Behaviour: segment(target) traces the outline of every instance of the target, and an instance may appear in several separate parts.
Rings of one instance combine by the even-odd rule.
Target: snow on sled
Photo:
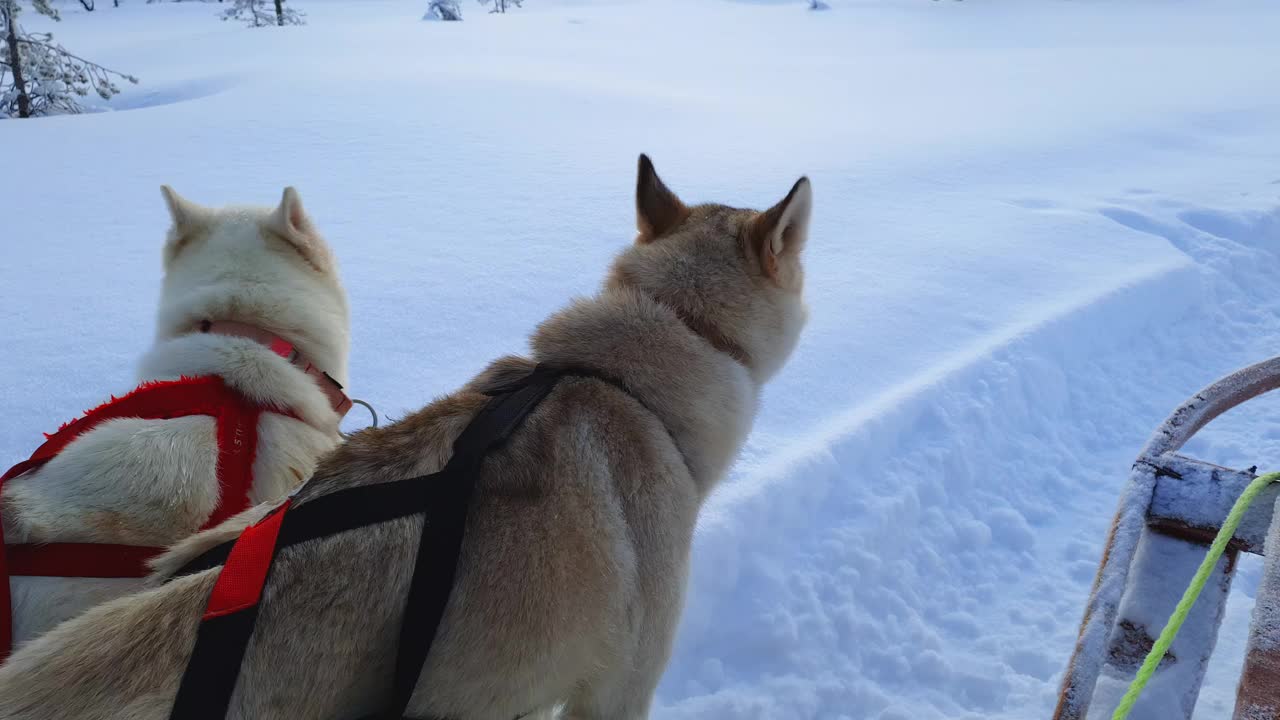
[[[1081,625],[1079,637],[1065,675],[1053,720],[1109,720],[1170,616],[1236,500],[1254,480],[1256,468],[1238,471],[1187,457],[1178,452],[1191,437],[1213,419],[1236,406],[1280,386],[1280,356],[1244,369],[1213,383],[1180,406],[1164,421],[1136,460],[1116,513]],[[1265,555],[1264,575],[1258,588],[1244,667],[1238,687],[1234,720],[1280,720],[1280,511],[1276,506],[1280,483],[1272,483],[1249,507],[1173,644],[1156,667],[1149,684],[1133,706],[1131,719],[1187,720],[1191,718],[1225,608],[1239,552]]]

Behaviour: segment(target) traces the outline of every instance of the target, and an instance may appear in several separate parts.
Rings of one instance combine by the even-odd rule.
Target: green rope
[[[1153,675],[1160,661],[1164,657],[1204,587],[1229,541],[1233,538],[1245,512],[1256,497],[1268,484],[1280,480],[1280,471],[1255,478],[1236,501],[1190,584],[1149,653],[1113,715],[1111,720],[1125,720],[1142,691]]]

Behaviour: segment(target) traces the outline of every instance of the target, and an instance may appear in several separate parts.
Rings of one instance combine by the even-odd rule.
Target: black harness
[[[410,720],[405,714],[453,588],[470,502],[481,464],[489,452],[502,445],[565,376],[585,376],[603,380],[630,394],[620,382],[592,370],[551,368],[540,365],[524,378],[487,393],[491,397],[455,440],[451,458],[442,470],[430,475],[382,484],[357,486],[315,498],[291,508],[288,501],[242,533],[240,537],[204,553],[175,575],[183,576],[222,566],[173,706],[170,720],[223,720],[226,716],[258,612],[261,595],[275,557],[281,548],[420,513],[424,520],[399,639],[392,695],[385,709],[366,720]]]

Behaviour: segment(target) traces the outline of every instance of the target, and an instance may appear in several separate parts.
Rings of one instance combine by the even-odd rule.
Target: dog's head
[[[280,204],[275,209],[252,207],[209,208],[193,203],[166,186],[161,189],[173,221],[163,249],[164,279],[158,321],[158,338],[167,339],[189,332],[203,320],[229,320],[252,324],[289,340],[342,384],[346,384],[349,337],[349,308],[333,254],[306,213],[294,187],[285,188]]]
[[[715,204],[687,206],[660,180],[648,156],[640,155],[636,197],[639,235],[634,246],[618,257],[606,282],[606,288],[635,288],[673,309],[694,331],[743,364],[757,382],[763,383],[781,368],[793,350],[808,313],[802,297],[804,275],[801,256],[807,238],[812,201],[810,182],[802,176],[781,201],[764,212]]]

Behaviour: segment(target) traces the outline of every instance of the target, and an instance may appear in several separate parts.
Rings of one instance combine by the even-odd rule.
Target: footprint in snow
[[[1035,650],[1020,649],[1010,651],[1004,654],[1005,663],[1017,673],[1044,681],[1048,681],[1058,669],[1059,661],[1045,653]]]

